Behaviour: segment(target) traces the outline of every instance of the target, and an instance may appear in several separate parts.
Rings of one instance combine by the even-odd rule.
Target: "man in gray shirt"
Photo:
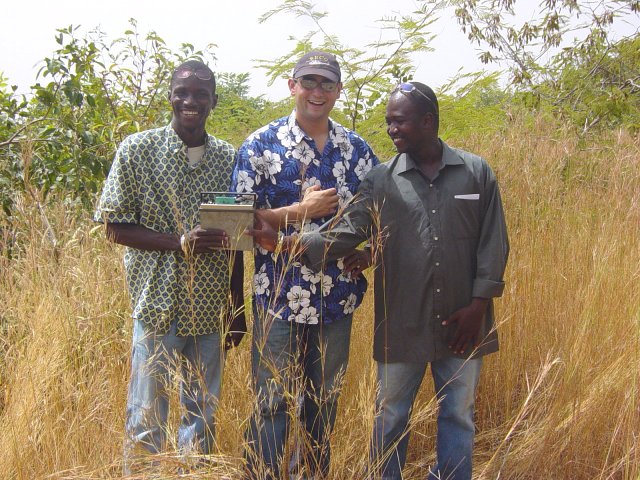
[[[262,221],[262,230],[253,233],[263,248],[279,250],[302,247],[304,263],[319,269],[326,260],[340,256],[362,242],[373,238],[380,247],[376,253],[374,358],[377,363],[378,394],[376,402],[377,413],[370,450],[376,478],[399,479],[405,461],[409,437],[407,428],[411,407],[429,363],[440,405],[438,414],[437,463],[431,470],[431,478],[471,479],[474,430],[474,399],[483,356],[498,349],[491,298],[501,296],[504,286],[503,277],[509,250],[505,220],[496,178],[488,164],[478,156],[449,146],[438,138],[439,108],[434,91],[422,83],[403,83],[392,92],[386,111],[387,130],[399,153],[392,160],[373,169],[363,180],[356,199],[343,214],[317,232],[302,235],[299,239],[289,237],[279,238]]]

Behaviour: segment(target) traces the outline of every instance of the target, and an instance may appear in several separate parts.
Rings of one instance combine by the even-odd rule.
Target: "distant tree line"
[[[197,58],[213,65],[215,58],[213,44],[201,49],[184,43],[174,52],[156,32],[141,34],[133,18],[123,36],[110,41],[100,30],[79,37],[77,27],[71,26],[56,31],[57,48],[44,62],[29,96],[19,95],[0,72],[0,225],[11,221],[16,195],[27,192],[43,203],[51,194],[84,209],[91,208],[107,174],[117,145],[130,133],[169,123],[170,113],[166,99],[171,70],[188,58]],[[606,22],[620,14],[637,16],[639,2],[608,0],[602,5],[619,7],[598,18],[600,28],[593,28],[584,40],[558,51],[544,65],[536,63],[530,47],[537,39],[544,49],[559,44],[563,34],[563,12],[580,9],[580,2],[547,1],[547,11],[537,25],[517,30],[507,24],[505,15],[515,4],[514,0],[498,2],[492,17],[487,15],[489,0],[455,1],[456,15],[471,40],[488,47],[482,54],[485,61],[504,61],[509,68],[509,85],[497,74],[470,73],[458,76],[439,91],[443,115],[442,136],[448,138],[499,130],[512,114],[541,114],[572,125],[584,135],[601,128],[623,127],[636,131],[640,128],[640,35],[613,41]],[[316,26],[283,57],[258,63],[272,83],[288,76],[299,53],[314,47],[330,50],[339,57],[344,73],[344,93],[335,118],[365,136],[382,159],[391,156],[393,149],[384,132],[384,103],[393,86],[413,78],[412,54],[429,50],[433,35],[429,29],[451,2],[418,2],[418,9],[410,14],[381,18],[381,31],[386,33],[360,50],[346,45],[325,29],[326,12],[319,12],[311,2],[288,0],[263,16],[262,22],[280,14],[309,17]],[[249,73],[217,73],[220,102],[207,128],[216,135],[238,146],[249,133],[272,119],[290,112],[292,105],[288,99],[277,102],[249,95]]]

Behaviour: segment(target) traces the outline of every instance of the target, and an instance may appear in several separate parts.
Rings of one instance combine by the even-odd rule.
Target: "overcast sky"
[[[6,6],[0,19],[0,70],[12,85],[17,85],[24,94],[34,82],[42,60],[57,48],[54,38],[57,28],[80,25],[82,33],[99,27],[110,40],[120,37],[129,26],[128,18],[136,18],[140,34],[144,34],[152,30],[165,40],[170,48],[175,49],[184,41],[202,49],[210,43],[216,44],[217,63],[213,70],[251,74],[251,94],[256,95],[265,94],[273,100],[287,96],[286,82],[281,81],[268,88],[262,70],[255,68],[254,59],[275,59],[291,50],[295,44],[289,37],[302,37],[312,26],[309,20],[281,13],[261,25],[257,21],[262,14],[280,4],[280,0],[130,0],[56,0],[14,0]],[[413,0],[311,0],[321,10],[329,12],[323,24],[329,33],[337,35],[345,45],[360,48],[378,38],[380,30],[375,21],[383,16],[411,13],[419,3]],[[413,58],[416,69],[415,80],[424,82],[437,89],[461,69],[468,73],[487,68],[478,61],[476,48],[467,41],[451,13],[432,26],[434,52],[422,54]],[[529,5],[532,12],[540,0],[519,0],[518,5]]]
[[[257,21],[262,14],[281,3],[277,0],[253,0],[209,1],[121,0],[100,1],[88,0],[17,0],[6,6],[0,20],[0,70],[12,85],[18,85],[19,91],[26,92],[35,79],[42,60],[57,48],[54,38],[57,28],[80,25],[82,33],[98,27],[105,32],[110,40],[117,38],[129,27],[128,18],[137,19],[139,32],[144,33],[154,30],[174,49],[182,42],[190,43],[200,49],[211,43],[216,44],[215,54],[218,60],[213,70],[251,74],[251,94],[265,94],[274,100],[287,96],[286,82],[277,82],[271,87],[267,87],[263,72],[255,67],[254,59],[274,59],[290,51],[295,44],[289,37],[302,37],[312,26],[309,20],[281,13],[261,25]],[[347,46],[360,47],[379,38],[379,28],[375,21],[383,16],[398,13],[406,14],[415,10],[417,2],[410,0],[321,0],[314,2],[319,10],[327,11],[329,16],[323,24],[331,34],[336,34]],[[437,37],[433,44],[436,52],[415,56],[414,61],[417,69],[415,78],[437,88],[462,67],[468,72],[482,69],[475,50],[468,42],[453,19],[449,18],[440,22],[433,30]]]

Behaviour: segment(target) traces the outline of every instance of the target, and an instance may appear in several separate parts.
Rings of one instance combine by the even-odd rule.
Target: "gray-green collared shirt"
[[[447,347],[456,325],[442,326],[442,321],[455,311],[468,305],[474,296],[490,299],[501,295],[504,288],[503,276],[508,256],[509,246],[502,204],[495,176],[487,162],[478,156],[449,146],[443,142],[443,163],[438,173],[431,181],[421,173],[409,155],[402,154],[372,170],[362,182],[355,200],[342,215],[315,232],[304,234],[303,241],[308,247],[304,256],[305,262],[318,269],[324,260],[343,256],[360,243],[371,238],[383,244],[375,271],[375,314],[374,359],[381,362],[427,362],[455,355]],[[482,343],[475,356],[488,354],[499,349],[491,300],[481,332]],[[470,350],[460,357],[469,356]]]

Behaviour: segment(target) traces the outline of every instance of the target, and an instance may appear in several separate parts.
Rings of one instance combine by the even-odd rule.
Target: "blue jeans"
[[[165,449],[169,401],[168,392],[176,375],[180,380],[180,400],[185,410],[178,431],[178,447],[184,453],[197,452],[207,454],[211,452],[214,444],[214,414],[220,394],[224,356],[219,333],[182,337],[176,335],[175,321],[167,334],[157,334],[146,328],[142,322],[134,320],[133,331],[131,377],[129,385],[126,416],[125,469],[126,474],[135,460],[136,451],[141,447],[146,452],[157,453]]]
[[[252,360],[255,393],[257,397],[257,407],[247,433],[248,443],[246,454],[251,479],[282,479],[281,470],[290,422],[289,408],[297,406],[297,413],[304,428],[303,438],[296,439],[293,458],[289,467],[291,478],[318,476],[327,476],[331,456],[329,438],[335,421],[338,399],[348,361],[352,316],[347,316],[331,324],[307,325],[292,323],[267,317],[266,322],[256,314],[254,325]]]
[[[472,471],[472,456],[474,437],[474,399],[482,362],[481,358],[470,360],[454,358],[444,358],[430,363],[439,407],[437,422],[437,463],[431,470],[429,479],[470,480]],[[405,463],[409,438],[407,427],[411,410],[426,369],[426,364],[398,363],[386,363],[377,362],[378,393],[376,403],[376,416],[370,449],[370,462],[375,471],[372,477],[387,480],[398,480],[402,478],[402,469]]]

